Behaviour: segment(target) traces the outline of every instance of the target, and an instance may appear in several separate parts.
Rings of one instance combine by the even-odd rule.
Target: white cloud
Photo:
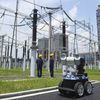
[[[29,15],[34,8],[34,5],[29,4],[21,0],[19,0],[19,11],[24,13],[28,15]],[[52,7],[56,7],[60,5],[60,0],[35,0],[35,2],[36,4],[44,6]],[[16,4],[16,0],[0,0],[0,5],[2,5],[11,9],[15,10]],[[81,2],[76,2],[78,3],[74,5],[68,12],[70,17],[74,20],[75,20],[78,14],[78,4]],[[25,41],[23,40],[27,39],[28,36],[26,35],[24,35],[20,33],[18,33],[18,40],[21,41]],[[10,33],[12,37],[12,29],[10,28],[8,33],[8,29],[6,26],[6,29],[3,25],[2,33],[5,33],[3,34],[7,33],[9,35]],[[30,29],[27,27],[25,27],[21,28],[23,27],[19,28],[18,29],[24,32],[32,34],[31,33],[31,29]],[[62,14],[60,13],[56,13],[58,14],[53,16],[57,19],[57,20],[62,21]],[[60,23],[57,21],[53,19],[52,21],[52,25],[57,26],[57,27],[60,26]],[[79,34],[84,36],[89,37],[89,34],[86,32],[76,32]],[[12,18],[8,19],[7,17],[7,21],[3,22],[6,23],[12,23],[13,25],[14,19]],[[68,1],[71,1],[69,0],[66,0],[62,1],[65,5],[69,3],[72,3]],[[45,34],[46,36],[50,33],[49,32],[45,32],[41,31],[41,33]],[[73,31],[70,25],[67,29],[69,31]],[[38,13],[42,14],[45,13],[41,11],[41,7],[38,12]],[[37,38],[38,36],[38,38],[44,36],[40,34],[38,34]],[[49,31],[48,29],[49,29],[47,25],[44,29],[45,31],[45,29]],[[73,41],[72,37],[68,40],[71,41],[72,44]],[[42,24],[39,26],[38,27],[40,28],[44,25]],[[34,0],[29,0],[27,1],[33,2]],[[44,19],[48,22],[48,18]],[[69,34],[69,33],[66,32],[66,34],[70,35]],[[82,47],[80,42],[79,45],[80,46]],[[70,24],[69,21],[68,23]],[[67,6],[63,6],[65,7]]]
[[[75,4],[69,12],[69,14],[73,20],[77,17],[78,9],[78,8]]]
[[[0,0],[0,5],[4,6],[8,8],[10,8],[14,10],[16,5],[16,0]]]

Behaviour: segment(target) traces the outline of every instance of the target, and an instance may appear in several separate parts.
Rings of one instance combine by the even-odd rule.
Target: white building
[[[63,49],[63,35],[62,34],[58,34],[59,33],[53,35],[53,38],[51,40],[53,40],[51,41],[51,51],[55,54],[55,53],[60,54],[62,52]],[[48,38],[42,38],[38,40],[38,49],[39,49],[39,53],[42,53],[44,55],[44,58],[45,58],[45,55],[47,56],[48,55]],[[68,56],[68,36],[66,35],[66,52]],[[46,58],[47,58],[47,57]]]

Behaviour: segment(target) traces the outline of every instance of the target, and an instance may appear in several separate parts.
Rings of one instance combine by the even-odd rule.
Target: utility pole
[[[15,69],[17,66],[17,20],[18,10],[19,0],[17,0],[16,5],[16,27],[15,40]]]
[[[63,36],[63,50],[66,51],[66,35],[65,32],[66,34],[65,22],[64,20],[63,22],[62,30]]]
[[[6,68],[6,64],[7,52],[7,46],[5,46],[5,53],[4,60],[4,64],[3,68],[5,69]]]
[[[35,73],[36,61],[36,45],[37,31],[37,9],[34,9],[33,12],[33,31],[32,29],[33,32],[32,37],[32,41],[31,54],[31,62],[30,75],[31,77],[35,77]]]
[[[92,70],[91,62],[92,63],[91,59],[92,55],[91,48],[92,44],[91,46],[91,29],[90,22],[88,27],[89,29],[89,40],[90,38],[89,43],[89,66]]]
[[[23,48],[23,73],[25,71],[26,65],[26,45],[27,41],[25,41],[25,46]]]
[[[0,66],[2,66],[3,58],[3,51],[4,39],[5,35],[1,35],[3,36],[0,36],[1,40],[1,47],[0,51],[1,49],[0,54],[1,54],[0,57],[1,57],[0,60]]]
[[[65,22],[64,20],[62,24],[62,28],[63,40],[63,48],[61,56],[62,55],[69,56],[67,54],[68,50],[66,53],[66,36],[65,32],[66,34]],[[67,61],[63,61],[62,66],[62,72],[64,77],[66,73],[66,67],[67,69],[66,62]]]
[[[8,38],[8,42],[7,53],[7,67],[9,67],[9,36]]]
[[[75,29],[74,38],[74,49],[73,47],[74,53],[74,57],[76,53],[76,44],[77,46],[76,41],[76,19],[74,22]],[[77,47],[77,49],[78,49],[78,48]]]
[[[27,69],[29,69],[30,61],[29,63],[29,58],[30,50],[28,48],[27,53]]]
[[[16,5],[16,10],[14,23],[13,33],[12,38],[11,48],[10,52],[10,56],[9,69],[11,68],[12,64],[12,52],[13,46],[14,34],[15,36],[15,67],[16,65],[16,52],[17,48],[16,50],[17,41],[16,43],[17,39],[17,20],[18,10],[18,6],[19,0],[17,0]],[[16,30],[16,36],[15,33],[15,28]]]
[[[96,43],[94,41],[94,62],[95,68],[97,68],[97,64],[95,63],[97,63],[96,58]]]
[[[28,36],[28,41],[27,52],[27,68],[28,70],[30,64],[29,61],[30,56],[29,58],[30,53],[29,44],[29,38]]]
[[[52,13],[51,12],[47,13],[49,14],[49,35],[48,48],[48,71],[49,71],[50,59],[51,47],[51,43],[52,31],[51,21],[51,17]]]

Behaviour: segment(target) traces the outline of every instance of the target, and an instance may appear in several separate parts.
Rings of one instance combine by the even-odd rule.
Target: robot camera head
[[[83,58],[78,58],[80,59],[75,59],[75,65],[80,66],[81,66],[81,67],[85,65],[85,59]]]

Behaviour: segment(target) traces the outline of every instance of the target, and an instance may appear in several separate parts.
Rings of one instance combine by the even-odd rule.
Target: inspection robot
[[[59,84],[58,88],[60,93],[66,95],[64,94],[71,93],[76,93],[74,94],[80,97],[84,95],[85,94],[89,95],[92,94],[93,90],[93,86],[91,82],[90,82],[88,78],[88,74],[86,73],[85,72],[84,67],[85,63],[85,59],[83,58],[77,57],[79,56],[75,57],[66,57],[66,55],[64,52],[61,56],[62,68],[63,66],[62,70],[63,68],[63,79]]]

